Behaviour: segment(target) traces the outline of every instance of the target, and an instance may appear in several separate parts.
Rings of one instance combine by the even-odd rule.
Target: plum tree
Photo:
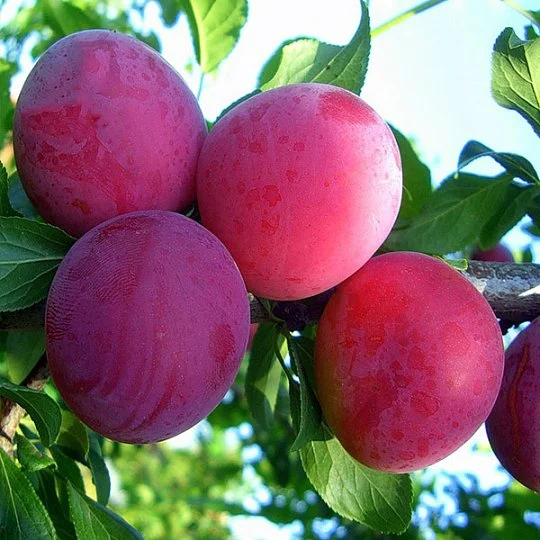
[[[419,253],[395,252],[375,257],[340,286],[330,300],[320,320],[315,349],[315,382],[323,413],[329,425],[346,450],[360,462],[375,469],[391,472],[404,472],[423,468],[449,455],[468,439],[486,419],[497,396],[503,372],[503,346],[501,332],[490,306],[470,282],[444,262]]]
[[[248,341],[250,316],[247,292],[237,266],[221,242],[197,223],[181,215],[166,211],[140,211],[113,218],[94,228],[77,241],[63,261],[52,284],[46,307],[46,343],[49,366],[54,380],[63,398],[76,415],[98,433],[121,442],[145,443],[163,440],[184,431],[202,419],[218,404],[232,384]]]
[[[525,330],[521,331],[508,348],[505,355],[505,368],[500,392],[494,407],[486,422],[487,435],[494,453],[508,472],[524,485],[536,491],[540,491],[540,409],[538,405],[538,397],[540,393],[540,318],[536,318]]]
[[[514,258],[511,252],[504,244],[498,243],[492,248],[488,250],[482,250],[478,249],[473,252],[471,256],[471,260],[476,260],[490,262],[514,262]]]
[[[24,84],[16,105],[13,130],[13,145],[18,172],[27,194],[43,218],[77,237],[108,218],[131,211],[149,209],[182,210],[195,199],[195,170],[200,149],[206,133],[206,124],[196,99],[179,74],[155,51],[136,39],[120,33],[103,30],[88,30],[69,35],[49,48],[37,62]]]
[[[324,84],[306,83],[277,88],[252,97],[238,105],[217,122],[203,144],[197,175],[197,196],[203,224],[224,242],[235,259],[250,291],[259,296],[280,300],[292,300],[313,296],[336,285],[352,274],[370,258],[386,238],[396,218],[400,206],[402,183],[400,154],[392,132],[376,112],[359,97],[343,89]]]

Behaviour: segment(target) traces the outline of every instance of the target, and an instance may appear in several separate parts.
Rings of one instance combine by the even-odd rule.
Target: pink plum
[[[218,239],[197,223],[181,215],[166,211],[140,211],[113,218],[97,226],[78,240],[61,263],[50,290],[46,311],[47,356],[53,378],[63,399],[79,418],[97,432],[114,440],[133,443],[149,443],[166,439],[185,431],[209,414],[221,400],[232,383],[246,349],[249,333],[250,315],[247,291],[237,267],[227,250]]]
[[[510,250],[504,245],[499,243],[492,248],[484,251],[480,250],[475,250],[471,256],[471,260],[474,260],[490,262],[514,262],[514,258]]]
[[[224,242],[237,262],[249,290],[256,295],[278,300],[293,300],[313,296],[338,284],[362,266],[381,245],[389,233],[399,210],[402,188],[401,162],[398,147],[390,129],[377,113],[359,97],[343,89],[324,84],[306,83],[272,89],[240,103],[218,121],[206,139],[201,152],[197,176],[197,196],[203,224]]]
[[[120,33],[104,30],[88,30],[69,35],[51,46],[37,62],[24,84],[15,109],[13,139],[16,162],[21,181],[30,199],[44,219],[77,236],[113,216],[137,210],[151,209],[182,210],[195,199],[195,174],[198,157],[206,132],[206,125],[196,99],[179,74],[155,51],[136,39]]]
[[[419,253],[395,252],[376,257],[338,287],[324,311],[319,325],[315,350],[315,383],[322,410],[327,422],[347,452],[364,465],[378,470],[399,473],[421,469],[446,457],[470,438],[486,419],[496,399],[503,372],[503,345],[501,332],[491,307],[471,283],[444,262]]]
[[[537,318],[515,338],[506,351],[504,375],[500,392],[494,407],[486,423],[487,434],[494,453],[507,471],[522,484],[536,491],[540,491],[540,318]]]

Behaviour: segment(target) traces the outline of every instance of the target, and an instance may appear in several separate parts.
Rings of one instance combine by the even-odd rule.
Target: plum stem
[[[371,31],[371,37],[374,37],[399,24],[411,17],[447,1],[448,0],[427,0],[395,16]]]
[[[524,8],[517,3],[513,0],[501,0],[511,8],[518,12],[523,16],[528,19],[531,23],[538,27],[540,27],[539,23],[532,12]]]

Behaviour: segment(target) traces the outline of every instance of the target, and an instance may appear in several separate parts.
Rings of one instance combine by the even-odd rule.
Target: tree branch
[[[534,319],[540,315],[540,265],[529,263],[518,264],[514,263],[498,263],[474,261],[469,261],[469,267],[463,274],[483,295],[494,311],[497,317],[517,324]]]
[[[7,454],[13,457],[13,440],[19,424],[26,412],[24,408],[12,401],[5,398],[0,398],[0,448],[4,450]],[[50,375],[46,360],[46,356],[43,354],[37,364],[23,382],[22,385],[34,390],[42,390],[46,383]]]
[[[516,325],[522,322],[532,320],[540,315],[540,265],[526,263],[522,264],[470,261],[468,269],[462,273],[488,301],[498,318]],[[307,325],[317,323],[332,292],[327,292],[312,298],[300,301],[274,303],[273,315],[286,321],[291,330],[300,329]],[[0,398],[0,447],[12,456],[13,452],[13,438],[20,422],[25,413],[24,409],[14,402]],[[44,325],[45,301],[26,309],[7,313],[0,313],[0,330],[21,330]],[[22,384],[36,390],[42,390],[50,375],[44,354],[35,367]],[[250,294],[251,321],[255,323],[269,321],[270,317],[258,300]]]
[[[484,296],[498,317],[514,324],[532,320],[540,315],[540,265],[529,263],[499,263],[475,261],[469,261],[468,270],[461,272]],[[329,295],[323,292],[323,298],[319,297],[295,302],[275,302],[274,312],[276,316],[293,323],[291,330],[300,324],[314,324],[318,321]],[[21,311],[0,313],[0,331],[19,330],[41,327],[44,323],[45,305],[44,301]],[[250,295],[251,321],[257,323],[268,321],[269,316],[256,298]]]

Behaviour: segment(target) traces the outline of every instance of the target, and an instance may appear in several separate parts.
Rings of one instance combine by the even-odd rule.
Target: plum
[[[302,83],[273,89],[243,101],[217,122],[203,144],[197,174],[197,196],[203,224],[224,242],[235,259],[250,291],[256,295],[277,300],[293,300],[310,297],[329,289],[351,275],[369,259],[387,237],[398,213],[402,190],[401,161],[397,144],[389,127],[373,109],[359,97],[343,89],[324,84]]]
[[[486,422],[486,428],[489,441],[496,456],[507,471],[520,482],[531,489],[540,492],[540,318],[536,318],[529,326],[518,334],[505,353],[505,365],[502,386],[494,407]]]
[[[316,389],[326,421],[348,453],[366,466],[383,471],[399,473],[421,469],[446,457],[470,438],[486,419],[496,399],[502,378],[504,350],[501,332],[491,307],[479,292],[458,272],[442,261],[419,253],[394,252],[375,257],[338,287],[325,309],[321,318],[316,339],[314,367]]]
[[[492,248],[484,251],[479,249],[475,250],[472,254],[470,258],[474,260],[490,262],[514,262],[513,256],[510,250],[503,244],[499,243]]]
[[[52,45],[40,58],[25,81],[16,105],[13,128],[13,143],[16,162],[21,181],[30,199],[45,220],[62,228],[73,235],[79,236],[94,226],[118,214],[147,209],[182,210],[195,199],[195,174],[198,157],[206,132],[206,124],[196,99],[179,74],[155,51],[136,39],[120,33],[106,30],[88,30],[69,35]]]
[[[113,440],[132,443],[149,443],[166,439],[188,429],[206,416],[220,401],[232,383],[246,348],[249,334],[250,314],[247,291],[237,267],[227,250],[217,238],[194,221],[173,212],[155,210],[129,213],[111,219],[95,227],[76,242],[59,267],[48,296],[46,311],[46,343],[48,362],[53,379],[66,403],[80,419],[97,432]]]

